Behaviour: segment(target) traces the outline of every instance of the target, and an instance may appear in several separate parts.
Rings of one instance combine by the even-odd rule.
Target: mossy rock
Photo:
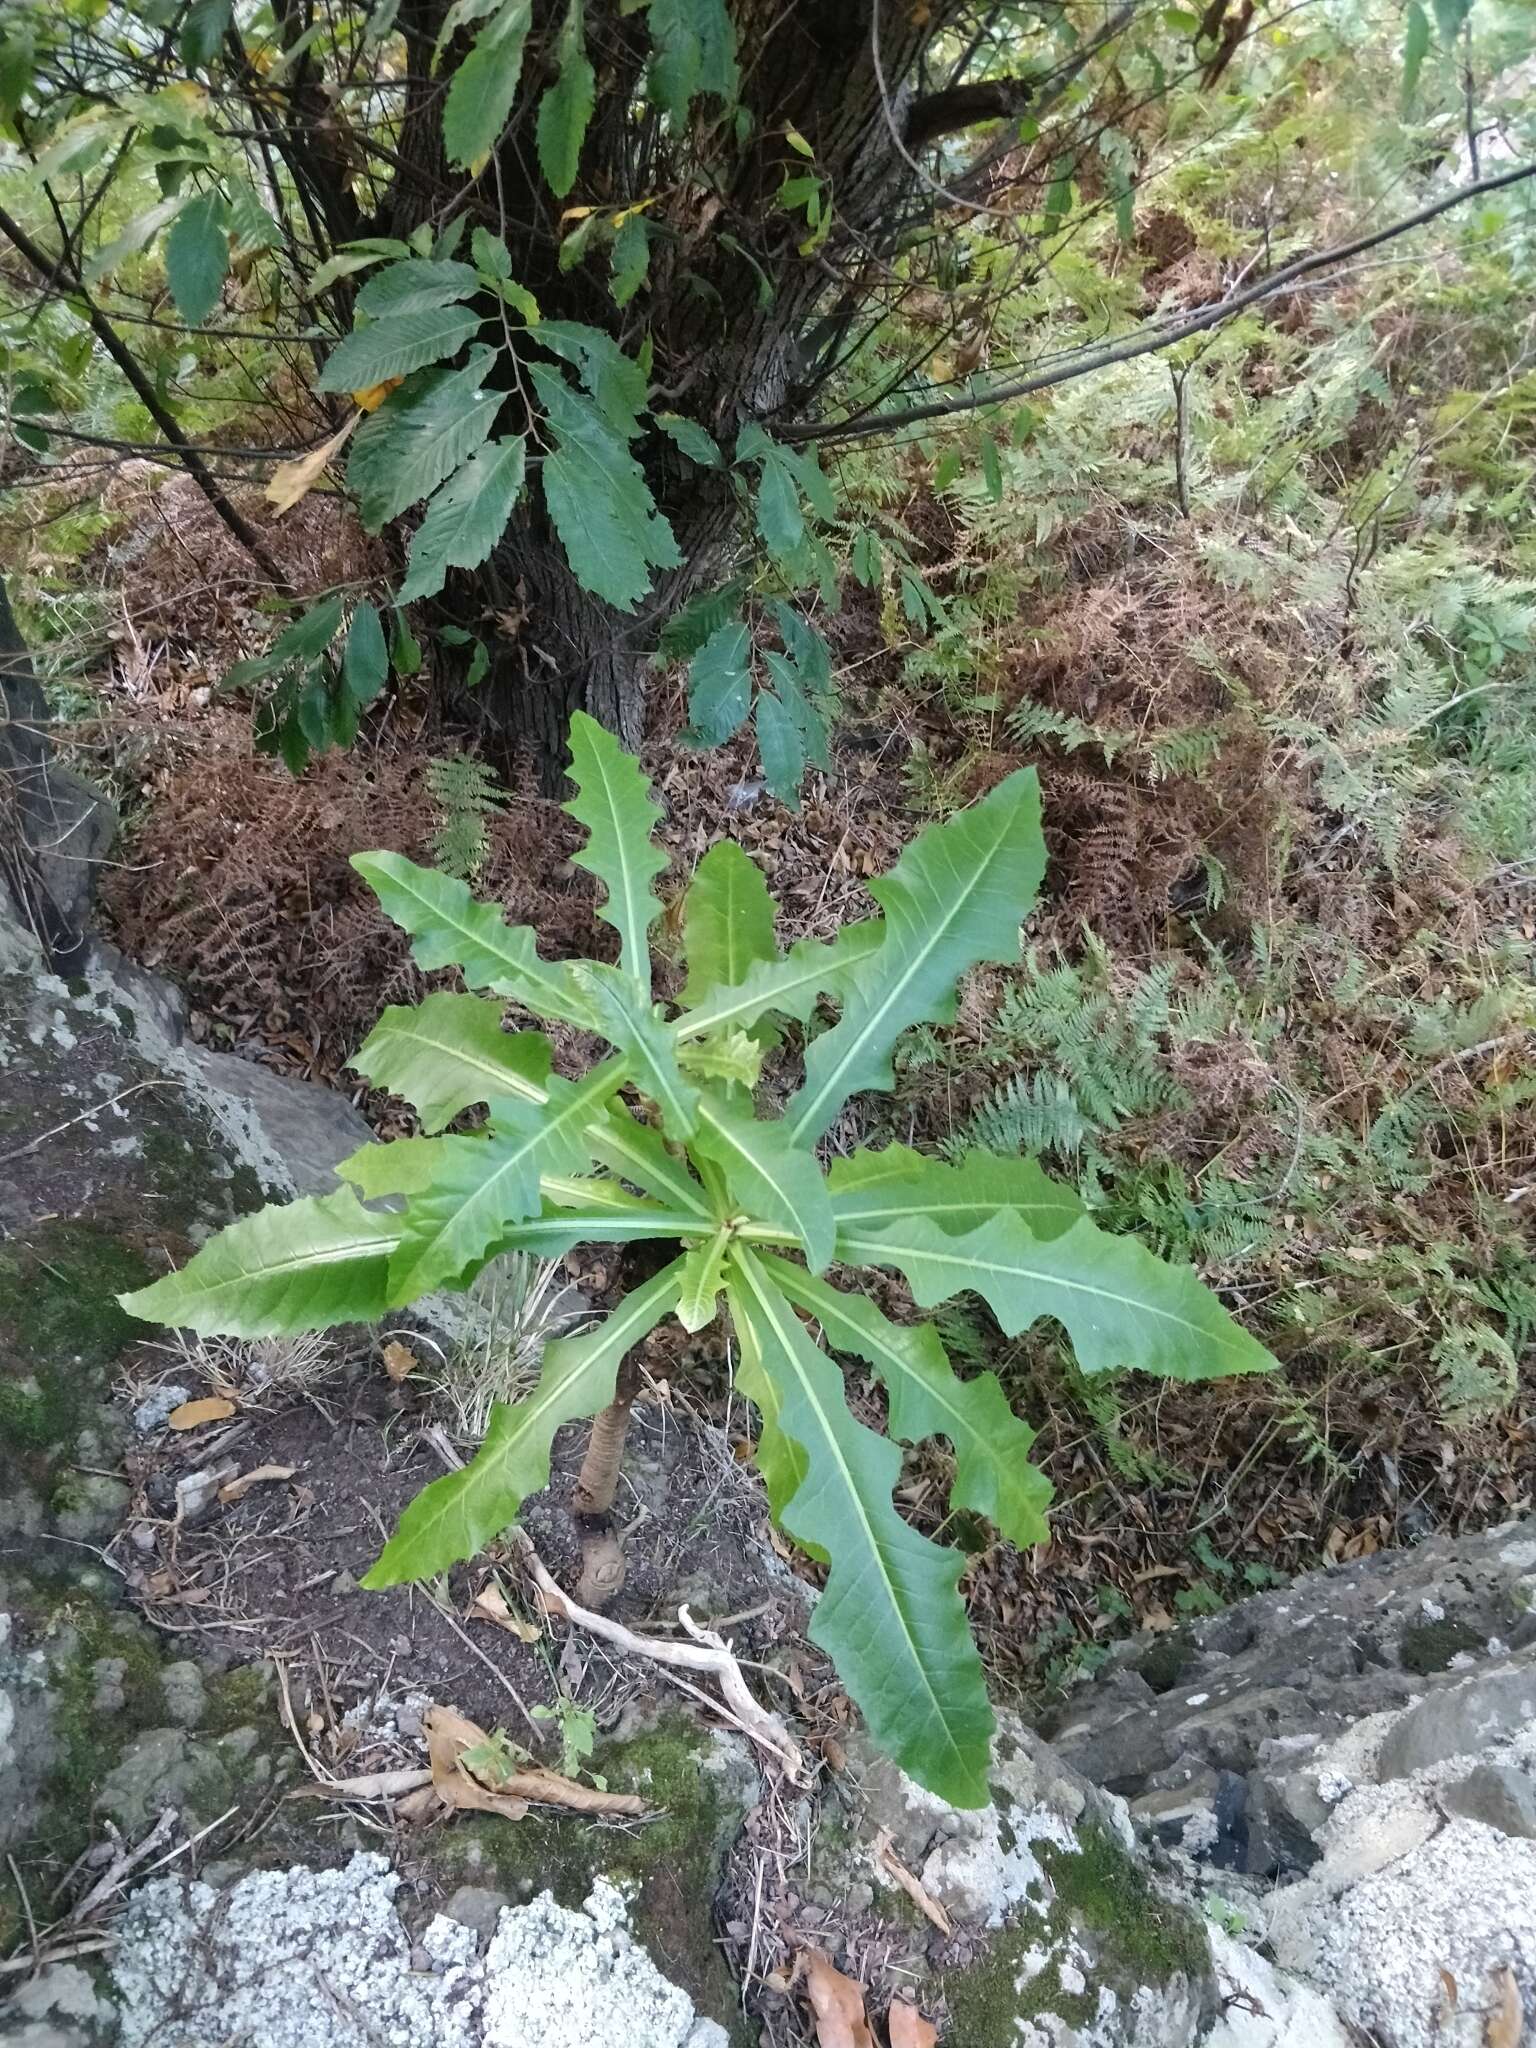
[[[261,1187],[213,1129],[206,1106],[147,1056],[123,1024],[134,1013],[105,994],[40,976],[0,975],[0,1073],[3,1077],[6,1167],[0,1192],[0,1535],[28,1537],[47,1531],[90,1542],[108,1533],[124,1496],[99,1471],[115,1464],[120,1427],[110,1408],[112,1369],[127,1349],[150,1333],[116,1299],[163,1273],[169,1256],[184,1257],[201,1237],[261,1201]]]
[[[191,1828],[234,1807],[247,1817],[268,1800],[298,1762],[277,1724],[271,1671],[263,1663],[208,1676],[195,1727],[176,1726],[162,1675],[168,1664],[183,1662],[175,1639],[165,1639],[123,1605],[116,1580],[92,1568],[53,1575],[7,1563],[0,1570],[0,1680],[5,1738],[0,1744],[0,1847],[13,1855],[32,1899],[47,1897],[82,1852],[102,1836],[104,1816],[113,1819],[131,1841],[153,1823],[162,1804],[174,1804]],[[314,1830],[321,1814],[296,1806],[278,1828],[264,1831],[274,1854],[312,1854],[317,1841],[345,1856],[350,1847]],[[7,1867],[0,1863],[0,1954],[24,1928],[22,1905]]]
[[[1077,1830],[1075,1851],[1044,1840],[1031,1845],[1050,1887],[990,1941],[984,1957],[941,1978],[953,2038],[971,2048],[1017,2048],[1021,2022],[1052,2014],[1071,2028],[1112,2027],[1114,2014],[1122,2015],[1129,2030],[1136,2014],[1160,2013],[1159,2029],[1143,2035],[1172,2047],[1196,2039],[1213,2010],[1209,1938],[1199,1915],[1159,1893],[1142,1863],[1098,1820],[1085,1820]],[[1122,2035],[1107,2030],[1093,2038],[1117,2041]]]
[[[1403,1630],[1399,1643],[1399,1661],[1404,1670],[1415,1675],[1426,1676],[1442,1673],[1450,1668],[1456,1656],[1466,1652],[1485,1654],[1487,1646],[1486,1634],[1452,1616],[1435,1621],[1427,1620],[1411,1624]]]
[[[579,1816],[533,1813],[514,1823],[492,1816],[457,1816],[438,1831],[428,1858],[428,1873],[443,1899],[463,1883],[493,1887],[519,1904],[547,1890],[564,1906],[579,1908],[599,1874],[612,1879],[630,1899],[632,1929],[663,1974],[686,1989],[700,2014],[722,2024],[735,2048],[753,2048],[757,2035],[742,2019],[737,1988],[715,1938],[714,1908],[724,1857],[757,1790],[756,1768],[733,1740],[708,1734],[682,1714],[668,1713],[639,1735],[598,1745],[590,1767],[612,1790],[637,1792],[656,1807],[656,1818],[619,1827],[584,1822]]]

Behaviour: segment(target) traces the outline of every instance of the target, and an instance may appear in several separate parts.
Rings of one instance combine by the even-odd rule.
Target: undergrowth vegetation
[[[1284,1369],[1198,1394],[1083,1376],[1048,1332],[1008,1336],[975,1296],[945,1302],[935,1322],[961,1370],[996,1370],[1058,1492],[1052,1544],[1025,1562],[950,1510],[941,1459],[912,1485],[911,1519],[972,1549],[965,1589],[993,1662],[1201,1609],[1287,1570],[1528,1504],[1536,1292],[1536,550],[1529,491],[1536,450],[1536,212],[1519,191],[1469,208],[1185,343],[1020,401],[986,426],[949,420],[828,454],[837,515],[820,527],[838,574],[805,605],[832,658],[830,769],[808,771],[798,816],[774,804],[749,732],[701,753],[700,682],[745,673],[706,612],[659,640],[647,748],[674,870],[657,939],[659,989],[677,988],[682,887],[712,839],[736,836],[770,875],[786,940],[830,937],[922,824],[957,816],[1023,766],[1039,771],[1050,868],[1019,959],[973,975],[953,1023],[923,1025],[899,1049],[894,1094],[844,1111],[829,1142],[1041,1156],[1101,1222],[1201,1271]],[[299,782],[250,756],[243,716],[205,693],[271,623],[204,515],[138,474],[99,495],[84,460],[3,506],[21,609],[85,751],[122,796],[135,836],[107,895],[124,942],[189,985],[207,1036],[334,1077],[383,1002],[418,1001],[435,988],[359,885],[348,858],[378,844],[473,879],[558,953],[604,952],[568,820],[519,791],[515,766],[407,679],[350,754],[326,753]],[[900,365],[924,357],[933,385],[1036,362],[1217,298],[1256,267],[1532,151],[1529,21],[1517,9],[1482,0],[1404,74],[1402,13],[1348,4],[1289,12],[1255,37],[1212,95],[1173,87],[1131,123],[1141,164],[1129,235],[1098,164],[1061,193],[1037,259],[998,293],[1003,229],[983,210],[946,222],[947,290],[906,297],[838,391],[851,413]],[[308,586],[363,586],[379,565],[331,500],[307,499],[280,532]],[[261,418],[295,402],[293,374],[252,343],[242,361]],[[87,353],[70,369],[97,430],[129,431]],[[211,432],[218,395],[189,374],[182,418]],[[410,1113],[375,1090],[367,1104],[387,1132],[411,1131]],[[1018,184],[1038,199],[1043,166],[1021,145]],[[750,592],[755,620],[783,593],[770,571]],[[187,545],[207,564],[204,589],[185,594]],[[857,1388],[860,1416],[880,1420],[882,1395]]]

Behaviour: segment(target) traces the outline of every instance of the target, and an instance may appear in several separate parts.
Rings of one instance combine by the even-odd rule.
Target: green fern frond
[[[433,860],[440,873],[471,882],[480,875],[489,853],[488,820],[506,807],[507,799],[493,771],[476,755],[463,753],[429,759],[426,770],[427,788],[440,817],[431,840]]]

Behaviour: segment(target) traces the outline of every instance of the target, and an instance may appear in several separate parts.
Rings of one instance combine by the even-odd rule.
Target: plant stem
[[[594,1418],[586,1451],[573,1495],[573,1505],[577,1513],[585,1515],[606,1515],[613,1509],[633,1405],[638,1390],[639,1378],[638,1365],[627,1356],[619,1368],[614,1401]]]

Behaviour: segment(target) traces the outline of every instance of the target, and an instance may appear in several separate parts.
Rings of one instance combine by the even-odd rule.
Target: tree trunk
[[[638,15],[606,9],[604,90],[582,153],[582,179],[568,196],[600,207],[674,194],[650,216],[669,230],[655,238],[644,296],[627,309],[614,306],[598,263],[560,268],[561,214],[535,172],[527,95],[497,150],[497,177],[468,205],[468,217],[505,236],[516,278],[536,296],[546,318],[594,322],[631,354],[649,343],[655,403],[698,420],[729,456],[743,423],[756,420],[778,436],[814,406],[849,328],[910,226],[917,182],[903,137],[924,52],[960,9],[958,0],[907,9],[882,0],[880,66],[873,57],[872,0],[733,0],[743,74],[759,121],[738,148],[726,128],[667,133],[634,112],[649,45]],[[647,661],[662,621],[691,590],[720,580],[739,503],[729,474],[694,467],[651,435],[640,451],[658,508],[672,526],[685,566],[658,581],[640,613],[622,614],[578,586],[547,524],[536,484],[490,565],[458,581],[446,608],[492,655],[477,707],[492,731],[532,761],[545,788],[558,785],[570,713],[582,708],[634,747],[642,737]],[[409,47],[411,83],[398,146],[399,175],[373,231],[405,236],[423,217],[440,218],[442,193],[454,189],[441,152],[441,81],[432,77],[431,56],[446,0],[404,0],[399,19]],[[821,250],[802,251],[806,227],[776,199],[787,169],[803,165],[785,135],[806,139],[835,207],[831,236]],[[521,426],[509,405],[503,432]],[[707,179],[691,159],[703,148]]]
[[[508,749],[531,762],[544,793],[557,794],[563,780],[570,715],[580,709],[614,732],[634,752],[643,740],[649,662],[663,619],[697,587],[725,576],[735,507],[728,481],[717,476],[691,485],[679,475],[658,481],[684,558],[682,567],[659,581],[652,596],[639,612],[623,613],[585,590],[571,573],[563,550],[543,519],[514,520],[492,561],[470,578],[462,623],[485,640],[492,657],[490,674],[478,694],[479,715]]]
[[[646,629],[580,587],[554,537],[514,525],[492,563],[471,580],[471,598],[493,663],[479,695],[481,716],[507,747],[529,759],[546,794],[557,794],[563,773],[567,733],[572,712],[583,709],[636,750],[642,736],[645,696]]]

